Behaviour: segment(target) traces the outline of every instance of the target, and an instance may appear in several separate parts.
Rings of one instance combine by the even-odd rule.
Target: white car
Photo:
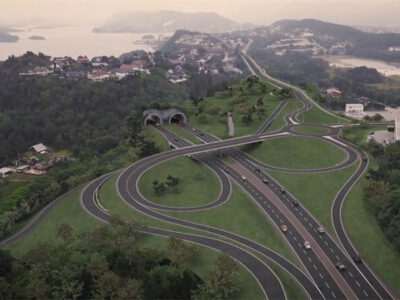
[[[304,247],[307,249],[311,249],[311,246],[309,242],[307,241],[304,242]]]
[[[248,179],[243,175],[241,175],[241,179],[244,180]]]
[[[325,233],[325,232],[324,228],[320,226],[320,227],[317,228],[318,233],[321,234]]]

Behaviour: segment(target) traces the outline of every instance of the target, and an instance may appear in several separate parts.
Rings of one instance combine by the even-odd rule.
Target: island
[[[46,40],[46,38],[42,36],[38,36],[34,35],[35,36],[31,36],[27,39],[34,40]]]
[[[19,37],[14,35],[12,35],[6,32],[1,32],[0,30],[0,43],[8,43],[17,42],[19,39]]]

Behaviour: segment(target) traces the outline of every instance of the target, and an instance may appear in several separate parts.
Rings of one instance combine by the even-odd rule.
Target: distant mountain
[[[17,32],[18,30],[13,29],[5,27],[0,27],[0,43],[8,43],[17,42],[19,39],[19,37],[15,35],[10,34],[9,32]]]
[[[389,61],[400,61],[400,52],[396,50],[400,45],[400,34],[394,33],[377,33],[365,32],[349,26],[336,24],[312,19],[306,19],[302,20],[283,20],[276,22],[269,26],[254,30],[258,35],[263,36],[270,43],[269,48],[272,49],[282,50],[311,51],[315,54],[329,54],[352,55],[361,57],[381,59]]]
[[[215,13],[186,13],[174,11],[155,11],[153,12],[121,12],[113,16],[109,19],[100,27],[93,29],[93,32],[102,33],[120,33],[124,32],[137,33],[147,33],[151,32],[155,33],[168,32],[173,32],[180,29],[195,31],[214,33],[219,32],[223,32],[237,30],[244,28],[251,28],[250,24],[241,25],[229,19],[223,17]]]

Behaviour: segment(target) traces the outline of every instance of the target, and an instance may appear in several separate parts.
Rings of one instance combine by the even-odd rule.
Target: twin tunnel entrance
[[[177,124],[185,123],[187,122],[187,118],[185,114],[182,112],[176,109],[170,109],[166,110],[147,110],[143,112],[143,121],[144,125],[157,125],[179,123]]]

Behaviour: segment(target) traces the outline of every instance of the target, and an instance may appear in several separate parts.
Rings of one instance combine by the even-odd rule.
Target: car
[[[201,136],[204,136],[204,133],[200,133]]]
[[[358,264],[362,263],[362,261],[361,257],[357,254],[353,256],[353,261]]]
[[[279,191],[283,194],[285,194],[287,192],[282,188],[281,187]]]
[[[174,138],[175,141],[179,141],[179,139],[178,138]]]
[[[368,158],[367,157],[363,157],[362,160],[364,161],[368,161]]]
[[[309,242],[307,241],[305,241],[304,244],[305,249],[309,249],[307,250],[311,249],[311,246]]]
[[[320,227],[317,228],[318,233],[321,234],[325,233],[325,232],[324,228],[320,226]]]
[[[246,180],[247,178],[243,175],[242,174],[240,178],[243,180]]]
[[[194,128],[192,128],[192,131],[196,131],[196,129]]]
[[[282,232],[286,233],[288,229],[287,226],[288,225],[281,225],[280,227]]]
[[[372,131],[368,134],[371,135],[376,134],[374,133],[376,132]]]
[[[299,207],[299,203],[297,201],[293,200],[292,203],[293,205],[297,207],[298,205]]]
[[[340,271],[345,271],[346,269],[346,265],[345,267],[344,263],[340,262],[336,262],[335,267]]]
[[[225,172],[228,173],[230,172],[229,169],[224,169]]]
[[[160,126],[160,124],[158,123],[156,123],[156,126]]]
[[[262,180],[264,184],[268,184],[270,182],[266,179],[264,179]]]
[[[255,170],[256,172],[260,172],[261,171],[260,168],[256,168]]]

